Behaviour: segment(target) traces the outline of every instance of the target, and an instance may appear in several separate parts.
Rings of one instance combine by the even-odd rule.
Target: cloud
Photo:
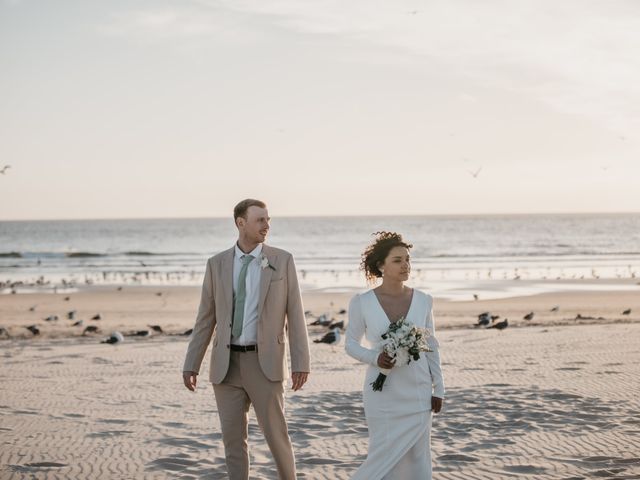
[[[163,42],[169,40],[199,40],[220,37],[245,42],[255,36],[250,30],[242,27],[229,12],[221,13],[210,7],[203,8],[200,4],[185,2],[184,4],[175,2],[175,5],[142,9],[121,11],[112,14],[109,21],[98,27],[99,32],[103,34],[150,42]]]
[[[509,90],[545,103],[562,112],[586,117],[597,124],[627,134],[640,130],[640,111],[633,105],[640,105],[640,1],[620,0],[614,3],[601,0],[570,0],[559,2],[552,0],[490,0],[479,2],[472,0],[400,1],[352,0],[348,2],[336,0],[195,0],[176,2],[170,7],[134,11],[117,14],[105,29],[108,33],[158,40],[181,38],[196,39],[216,35],[228,41],[249,42],[278,30],[299,35],[328,35],[368,46],[372,50],[388,47],[407,54],[407,61],[419,66],[422,57],[426,66],[430,60],[468,78],[477,86]],[[389,61],[386,54],[378,56],[380,62]]]
[[[622,0],[614,3],[603,1],[563,1],[517,0],[501,1],[443,0],[426,2],[406,1],[402,2],[315,0],[285,0],[265,2],[258,0],[233,0],[213,1],[201,0],[200,5],[209,5],[249,15],[261,15],[268,21],[301,33],[344,36],[374,45],[391,46],[408,52],[437,60],[485,85],[521,92],[543,101],[562,111],[590,117],[594,121],[620,131],[637,131],[640,126],[640,111],[632,105],[640,105],[640,3],[633,0]]]

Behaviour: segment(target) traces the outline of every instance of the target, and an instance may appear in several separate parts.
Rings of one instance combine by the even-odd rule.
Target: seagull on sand
[[[122,334],[118,331],[113,331],[110,336],[105,339],[100,342],[102,343],[113,344],[120,343],[124,341],[124,338]]]
[[[67,312],[67,317],[69,320],[73,320],[75,316],[76,312],[76,310],[72,310],[72,311]]]
[[[56,315],[51,315],[47,317],[44,320],[48,322],[56,321],[58,320],[58,316]]]
[[[491,323],[491,319],[489,315],[484,313],[479,315],[478,316],[478,320],[476,324],[473,326],[478,327],[482,326],[487,327]]]
[[[319,326],[317,325],[324,326],[328,326],[333,322],[329,319],[327,314],[322,314],[313,322],[308,325],[311,326]]]
[[[34,335],[39,335],[40,333],[40,331],[37,326],[33,325],[25,327],[27,329]]]
[[[493,315],[492,316],[490,312],[484,312],[478,315],[478,322],[473,325],[477,327],[482,326],[487,327],[489,324],[496,320],[501,316],[497,315]]]
[[[134,332],[130,335],[134,336],[147,337],[151,336],[151,331],[149,330],[139,330]]]
[[[527,314],[522,318],[525,320],[532,320],[534,316],[534,312],[531,312]]]
[[[336,327],[331,331],[325,334],[322,338],[314,340],[314,343],[324,343],[332,346],[333,347],[339,343],[340,339],[340,329]]]
[[[84,329],[83,334],[84,335],[86,335],[88,333],[97,333],[98,331],[98,327],[94,326],[88,326]]]
[[[496,323],[486,328],[495,328],[499,330],[502,330],[507,328],[508,326],[508,319],[506,319],[504,320]]]
[[[96,320],[94,321],[101,320],[101,316],[99,313],[95,315],[90,319],[92,320]]]
[[[329,329],[332,330],[335,328],[344,329],[344,320],[337,322],[335,322],[329,325]]]
[[[1,169],[0,170],[0,174],[5,175],[6,171],[10,168],[11,168],[11,165],[6,165]]]

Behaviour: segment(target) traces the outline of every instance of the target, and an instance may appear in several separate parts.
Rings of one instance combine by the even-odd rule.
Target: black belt
[[[245,345],[247,346],[239,345],[235,345],[231,344],[230,347],[231,351],[244,352],[256,351],[257,349],[257,345]]]

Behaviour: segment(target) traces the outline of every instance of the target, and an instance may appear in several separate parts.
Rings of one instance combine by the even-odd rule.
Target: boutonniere
[[[262,254],[261,263],[261,268],[264,269],[268,267],[275,271],[275,267],[269,263],[269,261],[267,257],[263,255]]]

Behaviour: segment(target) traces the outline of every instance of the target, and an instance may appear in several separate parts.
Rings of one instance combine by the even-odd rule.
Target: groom
[[[230,480],[245,480],[249,479],[248,430],[248,410],[252,403],[259,424],[276,463],[280,479],[291,480],[296,478],[295,461],[284,413],[284,381],[287,373],[285,347],[287,335],[290,350],[293,390],[299,390],[306,383],[309,371],[309,351],[305,319],[293,257],[286,251],[263,244],[270,227],[267,206],[259,200],[248,199],[240,202],[234,209],[234,219],[239,232],[237,243],[230,249],[213,256],[207,262],[200,305],[183,368],[184,385],[191,391],[195,391],[197,376],[204,356],[213,335],[210,373],[221,424],[228,473]]]

